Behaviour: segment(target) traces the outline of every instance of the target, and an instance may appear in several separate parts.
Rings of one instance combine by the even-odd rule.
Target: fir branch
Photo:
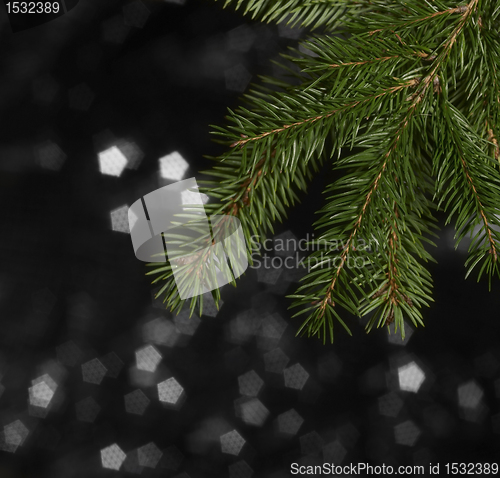
[[[365,1],[354,2],[350,0],[311,0],[307,1],[301,0],[248,0],[245,2],[241,0],[225,0],[224,7],[225,8],[231,5],[237,10],[244,9],[243,14],[248,15],[253,19],[268,23],[273,22],[280,24],[285,22],[292,27],[308,27],[313,30],[321,27],[333,30],[340,25],[343,17],[347,11],[354,11],[361,14],[368,9],[369,2]]]
[[[319,319],[323,317],[325,309],[337,282],[339,275],[343,268],[355,237],[365,216],[366,212],[374,194],[377,190],[381,179],[387,167],[391,154],[395,151],[402,136],[403,132],[408,125],[413,114],[417,106],[423,97],[427,88],[429,83],[424,84],[424,88],[413,100],[397,130],[393,141],[389,149],[385,154],[381,168],[367,194],[362,207],[358,215],[348,239],[345,247],[340,257],[340,263],[335,272],[332,280],[326,291],[326,293],[319,305],[320,312]],[[412,83],[415,84],[415,79]]]
[[[500,190],[500,180],[491,158],[484,153],[482,145],[484,141],[469,125],[466,118],[449,102],[444,99],[440,111],[440,123],[446,139],[446,153],[437,151],[433,160],[438,179],[436,194],[442,195],[438,207],[445,203],[444,210],[448,211],[459,191],[468,193],[462,201],[458,201],[450,211],[447,221],[448,223],[454,214],[458,214],[456,225],[457,233],[457,245],[467,235],[474,236],[469,249],[469,256],[465,264],[469,266],[466,277],[468,276],[479,262],[486,258],[478,274],[478,281],[485,270],[491,283],[491,278],[494,273],[499,274],[498,261],[500,250],[500,208],[495,196]],[[473,231],[480,225],[479,234]]]
[[[345,247],[340,256],[340,263],[337,267],[323,297],[317,306],[318,312],[308,318],[314,325],[312,329],[313,333],[318,333],[326,312],[332,307],[331,303],[335,303],[331,296],[338,282],[340,275],[343,270],[353,242],[360,228],[374,194],[377,190],[381,179],[387,167],[391,155],[396,149],[417,108],[422,101],[428,91],[430,85],[433,84],[439,69],[443,67],[454,43],[465,25],[470,13],[477,3],[477,0],[472,0],[448,39],[444,44],[442,50],[436,59],[430,71],[418,84],[416,93],[410,98],[411,102],[396,132],[393,142],[385,154],[382,166],[374,180],[366,196],[363,204],[351,231]],[[295,295],[294,298],[304,299],[305,296]],[[394,310],[392,307],[389,310],[389,317]]]
[[[228,152],[216,158],[202,189],[213,200],[205,206],[207,213],[239,217],[247,242],[273,232],[273,223],[284,219],[320,164],[329,159],[334,170],[347,172],[325,191],[329,196],[315,227],[326,244],[342,239],[342,249],[330,250],[325,244],[307,258],[312,267],[293,296],[293,306],[301,309],[293,316],[307,316],[298,332],[333,340],[334,318],[350,333],[339,313],[340,307],[355,315],[368,316],[366,331],[394,322],[404,338],[404,318],[410,319],[415,326],[423,325],[421,309],[431,302],[432,279],[423,263],[433,260],[423,244],[432,244],[434,199],[449,214],[447,221],[456,216],[457,244],[468,234],[472,239],[466,264],[468,275],[481,262],[478,276],[499,274],[500,232],[500,148],[500,92],[499,87],[500,49],[497,31],[500,11],[492,2],[469,1],[465,6],[446,1],[421,3],[404,0],[362,0],[358,2],[319,0],[227,0],[225,4],[240,8],[257,19],[330,29],[341,22],[340,35],[317,34],[302,44],[312,55],[294,50],[284,57],[291,65],[292,81],[263,78],[272,88],[256,85],[244,97],[245,106],[229,112],[228,126],[213,128],[223,144],[229,146]],[[153,264],[168,305],[181,306],[168,265]],[[363,248],[358,245],[365,238],[377,244],[368,261],[353,271],[348,262],[362,258]],[[188,260],[183,266],[195,277],[198,273]]]
[[[460,160],[463,170],[463,172],[466,177],[468,186],[472,190],[475,200],[477,204],[477,208],[485,227],[487,236],[490,244],[489,253],[493,254],[494,262],[497,262],[498,258],[497,249],[498,247],[495,240],[493,238],[492,230],[488,221],[485,214],[485,209],[482,203],[476,186],[471,176],[469,169],[465,160],[462,154],[460,156]]]

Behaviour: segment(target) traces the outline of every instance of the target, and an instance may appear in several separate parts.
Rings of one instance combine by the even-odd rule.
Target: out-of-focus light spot
[[[143,415],[150,403],[149,399],[142,390],[138,389],[125,395],[124,399],[125,403],[125,408],[127,412],[132,414]]]
[[[54,171],[59,171],[63,165],[67,157],[66,155],[57,144],[50,140],[44,142],[35,146],[35,155],[37,162],[42,168]]]
[[[189,166],[188,162],[183,158],[179,152],[176,151],[160,158],[159,161],[160,174],[162,178],[179,181],[184,178],[184,176]]]
[[[226,49],[224,38],[212,36],[213,37],[208,38],[204,46],[203,58],[202,63],[201,73],[203,77],[215,78],[219,79],[221,75],[221,71],[233,63]]]
[[[47,375],[33,381],[33,386],[29,388],[29,400],[31,405],[42,408],[47,408],[51,402],[57,388],[57,384]]]
[[[239,461],[228,466],[229,472],[229,478],[251,478],[253,474],[253,470],[244,459]]]
[[[304,422],[304,420],[298,413],[295,409],[292,409],[279,415],[277,419],[278,431],[283,434],[295,436]]]
[[[279,348],[275,348],[275,349],[265,353],[263,356],[266,371],[273,373],[281,374],[289,362],[288,356]]]
[[[123,463],[122,468],[121,468],[123,472],[133,474],[140,475],[144,471],[144,467],[139,464],[138,450],[135,449],[128,452],[126,458]]]
[[[130,31],[130,27],[124,24],[123,19],[121,15],[115,15],[102,23],[101,27],[102,29],[102,40],[106,43],[120,44],[124,42],[126,38]]]
[[[24,424],[21,420],[16,420],[16,421],[4,426],[5,443],[17,449],[17,447],[22,446],[28,436],[30,432],[28,428]]]
[[[252,309],[248,309],[241,312],[229,322],[228,331],[228,340],[233,343],[241,344],[247,341],[256,334],[257,334],[261,323],[261,319],[257,313]]]
[[[387,328],[388,330],[387,334],[388,342],[395,345],[399,345],[404,346],[407,344],[414,332],[413,328],[409,326],[406,320],[404,324],[405,337],[403,340],[401,336],[401,331],[399,327],[397,333],[395,330],[395,322],[392,322]]]
[[[260,267],[257,270],[257,278],[258,282],[266,284],[273,285],[277,282],[281,275],[283,271],[283,267],[275,267],[271,264],[267,264],[267,268],[265,263],[262,263]]]
[[[127,169],[137,169],[141,163],[144,156],[143,152],[140,148],[134,141],[123,139],[116,141],[116,145],[127,159]]]
[[[101,408],[97,403],[92,397],[88,397],[82,400],[81,400],[75,404],[76,414],[77,420],[89,423],[93,423],[97,417],[101,409]]]
[[[28,405],[28,414],[32,417],[43,419],[47,417],[49,412],[49,408],[40,407],[33,405],[30,402]]]
[[[382,415],[390,417],[396,417],[399,413],[403,405],[403,401],[395,392],[391,392],[383,396],[378,399],[379,412]]]
[[[142,329],[142,333],[144,341],[170,347],[174,347],[179,338],[180,332],[171,321],[160,317],[147,322]]]
[[[42,364],[38,367],[42,375],[36,379],[32,381],[32,385],[40,381],[45,380],[49,385],[49,386],[57,388],[59,383],[61,383],[65,378],[68,372],[58,361],[50,359]]]
[[[90,107],[94,100],[95,95],[89,87],[84,83],[82,83],[70,89],[68,94],[69,98],[69,107],[76,110],[83,111],[87,111]]]
[[[224,303],[222,300],[219,300],[219,307],[218,309],[213,298],[210,292],[206,292],[208,293],[203,294],[203,305],[202,314],[203,316],[216,317],[220,311]]]
[[[137,449],[139,465],[143,467],[156,468],[156,467],[162,456],[162,453],[156,445],[155,443],[151,442]]]
[[[28,428],[24,424],[21,420],[17,420],[4,426],[4,439],[7,446],[7,451],[14,453],[18,447],[23,445],[28,436],[30,432]]]
[[[233,455],[238,456],[245,443],[246,443],[242,436],[235,430],[234,430],[225,434],[220,437],[221,447],[221,451],[224,453]]]
[[[103,468],[119,471],[126,457],[125,453],[116,443],[110,446],[101,450],[101,460]]]
[[[176,405],[181,397],[184,391],[183,387],[179,384],[175,378],[172,377],[158,384],[158,390],[159,400],[164,403],[172,405]]]
[[[417,426],[413,421],[409,420],[399,424],[394,427],[395,439],[396,443],[399,444],[409,446],[413,446],[416,442],[421,433],[420,429]]]
[[[99,385],[102,381],[105,376],[106,376],[107,370],[101,362],[96,358],[95,358],[83,364],[82,365],[82,370],[83,380],[88,383],[91,383]]]
[[[99,160],[100,170],[102,174],[104,174],[118,177],[121,175],[127,164],[127,159],[120,150],[120,149],[115,146],[113,146],[106,150],[99,153]]]
[[[228,32],[226,37],[227,39],[227,47],[230,49],[244,52],[248,51],[251,47],[255,39],[255,34],[251,28],[244,24]]]
[[[313,431],[301,436],[300,439],[301,453],[304,455],[315,454],[321,451],[323,447],[324,443],[322,437],[315,431]]]
[[[82,356],[82,351],[73,341],[69,341],[56,347],[57,358],[61,364],[68,366],[75,366],[79,364],[81,360]]]
[[[197,329],[201,322],[201,319],[195,315],[189,317],[189,310],[184,310],[174,317],[174,322],[176,327],[179,332],[185,335],[192,336],[194,335]]]
[[[259,427],[263,426],[269,415],[269,411],[258,398],[241,397],[235,401],[236,415],[242,419],[246,424]]]
[[[139,0],[136,0],[126,5],[122,8],[124,19],[124,24],[128,26],[139,28],[143,28],[147,21],[150,15],[150,12],[146,6]]]
[[[129,224],[129,209],[127,205],[115,209],[110,212],[112,230],[125,233],[130,233]],[[132,215],[134,213],[131,211]],[[137,215],[136,218],[137,221]]]
[[[259,393],[264,383],[264,382],[258,375],[254,370],[252,370],[238,377],[239,389],[240,394],[245,396],[256,397]]]
[[[232,429],[232,426],[223,418],[219,414],[205,419],[198,425],[196,430],[189,435],[187,444],[190,450],[201,450],[213,444],[220,444],[220,436]]]
[[[309,377],[309,373],[299,364],[296,364],[288,368],[283,371],[285,383],[286,387],[295,389],[300,390],[303,388]]]
[[[401,390],[417,393],[425,379],[425,375],[421,368],[413,361],[408,364],[398,368],[399,385]]]
[[[106,376],[113,378],[117,378],[121,371],[123,367],[123,363],[117,355],[113,352],[109,352],[109,353],[101,357],[100,360],[107,370]]]
[[[288,325],[284,319],[277,313],[273,313],[265,316],[261,322],[261,327],[259,331],[259,335],[266,338],[280,340],[284,332]]]
[[[224,74],[225,76],[226,88],[231,91],[240,92],[244,92],[248,85],[252,77],[252,76],[248,71],[241,63],[230,68],[225,70]]]
[[[159,363],[161,362],[162,356],[154,346],[149,345],[140,349],[135,352],[137,369],[150,372],[155,372]]]
[[[299,248],[299,242],[296,236],[289,230],[286,231],[275,236],[273,240],[273,249],[275,256],[286,257],[293,257]]]
[[[479,386],[472,380],[458,387],[458,399],[460,407],[474,409],[478,407],[483,397],[483,392]]]
[[[55,392],[58,386],[54,379],[49,375],[45,374],[33,380],[32,381],[32,385],[34,385],[44,383],[53,391],[51,392]]]
[[[330,463],[341,464],[344,459],[347,452],[345,448],[339,440],[335,440],[335,441],[328,444],[323,447],[323,463]]]

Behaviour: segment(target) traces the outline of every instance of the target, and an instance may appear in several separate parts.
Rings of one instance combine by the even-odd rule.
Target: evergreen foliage
[[[224,214],[239,217],[248,241],[253,234],[263,239],[273,231],[273,223],[284,220],[287,209],[297,201],[297,191],[305,190],[315,171],[326,162],[344,174],[325,190],[326,201],[315,224],[317,238],[310,259],[314,265],[292,297],[296,315],[305,319],[298,333],[333,340],[336,320],[349,331],[341,316],[341,308],[360,316],[368,315],[367,331],[393,322],[404,338],[404,316],[416,326],[423,325],[422,309],[432,301],[432,280],[425,264],[433,260],[427,249],[436,228],[433,212],[442,209],[455,224],[457,245],[467,236],[472,237],[466,262],[467,276],[476,268],[478,279],[499,274],[500,234],[500,150],[498,142],[500,135],[500,3],[486,0],[472,0],[466,5],[447,0],[227,0],[224,6],[234,7],[252,18],[268,22],[283,22],[311,29],[303,48],[283,57],[292,64],[289,82],[265,77],[244,96],[245,105],[229,113],[227,127],[214,127],[218,140],[227,146],[227,152],[214,160],[204,192],[214,200],[205,206],[208,214]],[[156,282],[166,282],[161,291],[168,307],[179,310],[182,306],[168,265],[150,264]],[[332,250],[327,244],[341,240],[342,250]],[[366,242],[375,247],[364,262]],[[347,267],[358,258],[363,267]],[[193,298],[190,305],[193,311],[201,298]]]

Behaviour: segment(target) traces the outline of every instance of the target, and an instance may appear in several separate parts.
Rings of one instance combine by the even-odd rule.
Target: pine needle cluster
[[[444,211],[456,230],[456,246],[467,236],[471,238],[466,264],[467,276],[476,268],[478,280],[485,274],[490,279],[499,273],[500,237],[500,36],[500,3],[488,0],[471,0],[468,4],[442,0],[227,0],[224,6],[234,7],[253,19],[309,28],[309,35],[300,48],[284,56],[283,68],[290,64],[288,80],[265,77],[243,97],[244,105],[229,113],[226,127],[214,127],[217,140],[227,146],[226,152],[216,159],[202,190],[213,199],[205,207],[207,214],[231,215],[239,218],[248,241],[252,235],[263,239],[273,232],[273,224],[286,218],[288,208],[297,201],[297,191],[304,190],[319,167],[326,164],[343,174],[325,189],[325,203],[314,226],[317,246],[310,256],[315,265],[307,274],[294,294],[291,306],[304,321],[298,333],[333,340],[336,321],[351,333],[341,317],[342,309],[367,318],[366,331],[393,323],[404,338],[404,318],[416,326],[423,325],[422,309],[432,301],[432,279],[426,267],[433,259],[429,252],[436,226],[435,211]],[[167,307],[180,310],[182,305],[168,266],[153,263],[150,273],[157,276],[154,282],[165,282],[159,294],[164,294]],[[376,245],[367,260],[360,240]],[[323,245],[340,240],[343,249],[337,251]],[[200,303],[200,297],[191,299],[191,311]],[[220,300],[219,290],[212,292],[215,300]],[[364,265],[348,268],[349,261]]]

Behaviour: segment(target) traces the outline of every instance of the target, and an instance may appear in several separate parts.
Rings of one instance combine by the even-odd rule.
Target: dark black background
[[[162,461],[155,469],[143,469],[141,474],[170,477],[241,476],[230,466],[244,459],[258,477],[289,477],[289,462],[322,463],[325,458],[321,446],[306,448],[316,431],[324,445],[338,440],[347,450],[341,464],[360,463],[403,465],[455,462],[493,462],[498,461],[500,377],[498,281],[489,294],[487,283],[464,278],[464,251],[453,251],[450,227],[444,227],[434,254],[439,264],[430,266],[435,280],[435,303],[423,313],[426,326],[415,331],[405,346],[389,343],[385,328],[365,335],[361,324],[349,317],[353,338],[337,326],[335,343],[324,345],[317,340],[294,337],[301,319],[291,319],[287,299],[258,282],[256,272],[249,269],[236,290],[223,290],[224,305],[216,318],[203,316],[200,327],[185,347],[160,348],[166,368],[184,387],[187,399],[178,411],[161,408],[154,387],[144,391],[152,401],[143,417],[126,414],[123,396],[133,390],[128,371],[135,363],[134,352],[144,344],[140,329],[146,317],[172,317],[152,300],[152,290],[143,265],[134,256],[129,235],[111,230],[110,212],[158,187],[158,157],[178,150],[189,162],[188,178],[209,165],[203,156],[222,153],[221,147],[210,140],[210,124],[223,124],[227,108],[237,106],[239,93],[226,88],[224,70],[242,63],[257,82],[257,75],[274,73],[269,61],[296,41],[279,35],[277,25],[260,26],[209,1],[189,0],[183,5],[144,0],[151,14],[142,28],[131,27],[122,43],[105,42],[106,21],[123,21],[123,1],[82,0],[76,8],[59,20],[13,35],[3,11],[0,35],[0,383],[6,388],[0,398],[0,428],[20,419],[31,433],[15,453],[0,450],[0,477],[46,477],[131,476],[125,469],[117,472],[101,469],[100,450],[116,442],[126,453],[152,441],[163,451],[175,445],[184,457],[177,470],[169,470]],[[260,314],[275,310],[289,323],[279,345],[290,359],[289,365],[300,363],[308,372],[318,396],[283,387],[283,376],[267,373],[255,338],[238,346],[227,339],[227,326],[238,313],[261,304]],[[64,366],[65,373],[58,381],[62,402],[41,419],[30,415],[28,389],[51,361],[58,363],[57,347],[71,339],[83,352],[76,366]],[[141,165],[118,178],[100,174],[94,136],[108,130],[118,138],[132,138],[145,154]],[[270,413],[263,427],[250,427],[234,414],[234,401],[239,397],[237,377],[253,368],[266,383],[259,397]],[[275,232],[291,230],[299,239],[312,232],[313,213],[322,203],[321,192],[331,177],[326,169],[311,185],[310,192]],[[83,382],[80,364],[114,351],[125,365],[116,379],[106,377],[99,386]],[[392,380],[398,358],[416,360],[426,372],[426,381],[418,393],[401,392]],[[483,391],[484,414],[468,420],[458,402],[458,387],[473,379]],[[217,440],[197,439],[204,429],[219,435],[236,428],[247,441],[239,457],[223,454]],[[44,170],[36,160],[37,146],[47,140],[55,141],[68,157],[59,171]],[[227,47],[227,33],[245,23],[261,38],[245,53]],[[277,416],[293,407],[305,420],[296,437],[280,437],[273,424]],[[91,395],[102,409],[91,425],[76,420],[75,403]],[[397,417],[384,417],[378,411],[378,399],[392,389],[405,401]],[[422,432],[413,447],[398,444],[393,427],[410,419]],[[88,109],[75,109],[70,90],[83,82],[95,95]],[[56,85],[55,94],[46,101],[42,84]],[[261,291],[274,301],[252,300]],[[332,370],[330,379],[322,367],[324,360]]]

